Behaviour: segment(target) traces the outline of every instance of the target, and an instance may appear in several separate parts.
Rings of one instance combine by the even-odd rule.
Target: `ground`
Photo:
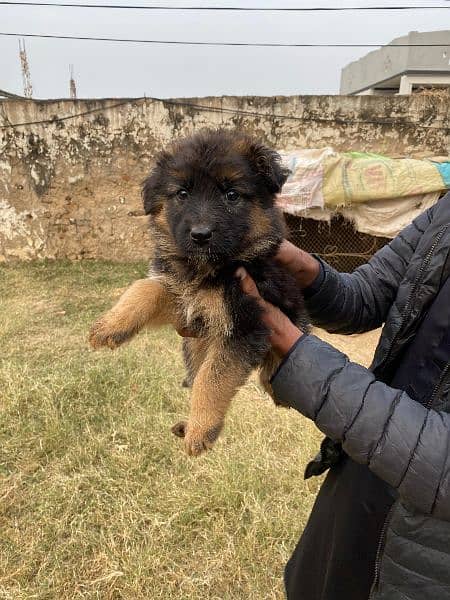
[[[86,342],[87,328],[129,282],[145,274],[145,264],[120,265],[103,262],[52,262],[3,266],[0,270],[0,338],[2,347],[0,369],[0,600],[56,599],[197,600],[282,599],[282,569],[306,521],[321,480],[303,480],[304,465],[316,453],[321,436],[308,421],[292,410],[277,409],[252,380],[234,402],[223,434],[213,451],[195,460],[182,453],[180,441],[171,435],[170,426],[187,414],[187,392],[180,387],[183,374],[179,336],[168,330],[144,333],[126,347],[114,352],[90,352]],[[369,363],[378,332],[364,336],[326,338],[364,364]]]

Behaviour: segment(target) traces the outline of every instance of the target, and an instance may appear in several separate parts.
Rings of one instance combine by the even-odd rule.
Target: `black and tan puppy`
[[[262,297],[280,308],[302,329],[308,327],[301,292],[292,276],[277,265],[273,258],[285,234],[283,216],[273,202],[289,174],[282,165],[278,154],[242,133],[234,131],[207,131],[178,142],[168,151],[159,155],[152,173],[144,182],[143,193],[145,212],[150,215],[150,229],[156,246],[148,278],[134,282],[111,310],[93,325],[89,340],[94,347],[106,346],[113,348],[128,340],[143,327],[171,324],[178,329],[187,327],[195,331],[198,337],[184,340],[184,354],[192,387],[191,410],[188,422],[175,425],[173,432],[184,438],[187,454],[197,455],[212,446],[222,428],[228,406],[239,387],[243,385],[254,368],[259,368],[263,385],[270,394],[270,379],[279,362],[268,342],[268,331],[261,321],[261,310],[254,298],[244,294],[234,273],[239,266],[244,266],[256,282]]]

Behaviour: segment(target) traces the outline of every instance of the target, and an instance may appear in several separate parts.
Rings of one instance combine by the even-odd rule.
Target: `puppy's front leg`
[[[100,318],[92,325],[89,336],[89,341],[92,347],[97,348],[105,346],[113,349],[130,339],[144,327],[151,325],[156,326],[171,323],[176,324],[177,316],[173,299],[165,287],[157,279],[142,279],[135,282],[125,291],[113,308]]]
[[[207,449],[211,448],[218,436],[223,426],[224,418],[230,403],[240,386],[244,384],[250,375],[252,367],[239,360],[229,349],[225,348],[218,343],[212,343],[208,350],[205,360],[198,371],[192,386],[191,411],[185,432],[185,450],[190,455],[198,455]]]

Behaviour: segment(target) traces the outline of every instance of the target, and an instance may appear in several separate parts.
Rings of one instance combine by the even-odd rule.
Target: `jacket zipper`
[[[437,234],[434,242],[422,262],[419,270],[405,304],[402,314],[399,328],[396,335],[392,339],[385,354],[384,364],[388,363],[393,346],[397,339],[405,323],[411,304],[412,299],[423,279],[423,274],[431,259],[437,246],[442,238],[445,232],[450,225],[450,223],[448,223],[440,228]]]
[[[428,401],[425,406],[428,410],[432,408],[443,386],[446,382],[450,373],[450,360],[444,368],[438,381],[434,388],[432,393]]]
[[[375,561],[374,578],[370,593],[369,599],[373,598],[374,594],[378,587],[380,575],[381,559],[388,527],[392,516],[393,511],[398,501],[395,501],[389,510],[385,519],[379,539]],[[430,410],[433,406],[441,391],[446,382],[450,379],[450,360],[443,369],[438,381],[433,389],[428,401],[425,406],[426,409]]]
[[[387,514],[382,528],[378,543],[375,561],[374,578],[370,591],[369,600],[372,598],[375,592],[378,587],[380,575],[381,559],[388,527],[391,519],[394,508],[398,501],[394,501]]]
[[[433,243],[422,262],[418,273],[414,281],[403,310],[401,317],[400,325],[396,335],[392,339],[385,354],[384,365],[388,362],[393,347],[405,323],[408,313],[410,309],[412,300],[417,290],[423,279],[423,275],[426,268],[429,264],[438,245],[444,234],[450,225],[449,222],[439,230]],[[381,565],[381,560],[386,536],[392,514],[397,502],[396,500],[387,513],[379,538],[375,560],[374,577],[370,592],[369,599],[373,598],[379,584]],[[439,380],[434,389],[427,404],[426,408],[431,408],[435,400],[445,381],[447,375],[450,370],[450,361],[444,369]]]

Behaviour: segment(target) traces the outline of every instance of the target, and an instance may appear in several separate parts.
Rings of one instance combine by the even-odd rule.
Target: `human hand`
[[[305,288],[312,284],[318,275],[320,270],[320,262],[308,253],[300,249],[287,240],[283,240],[275,257],[276,261],[293,275],[301,288]]]
[[[262,319],[264,323],[270,331],[269,339],[272,346],[276,353],[281,357],[285,355],[303,334],[281,310],[262,298],[254,281],[242,266],[236,272],[236,276],[240,279],[241,285],[241,289],[247,294],[255,298],[262,309]]]

